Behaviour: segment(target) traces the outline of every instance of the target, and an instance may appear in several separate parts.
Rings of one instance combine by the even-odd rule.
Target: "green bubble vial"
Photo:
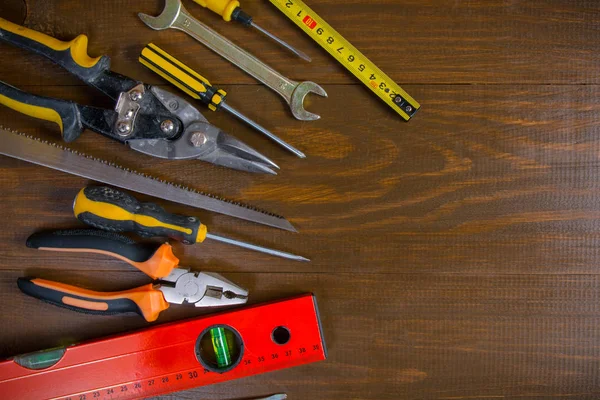
[[[230,350],[225,329],[221,327],[217,327],[210,330],[211,339],[217,362],[217,366],[220,368],[226,368],[231,366],[232,362]]]

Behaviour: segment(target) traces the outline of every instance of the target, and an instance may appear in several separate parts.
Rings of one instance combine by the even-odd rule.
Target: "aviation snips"
[[[76,76],[87,84],[99,90],[117,103],[114,109],[105,109],[77,104],[73,102],[30,94],[0,81],[0,103],[26,115],[54,122],[59,125],[64,141],[69,142],[75,140],[86,128],[127,145],[134,150],[159,158],[177,160],[196,159],[243,171],[276,174],[272,168],[278,168],[276,164],[255,150],[210,124],[202,114],[186,100],[158,87],[145,84],[110,70],[110,58],[106,56],[91,58],[87,53],[88,37],[82,34],[69,42],[64,42],[39,32],[14,24],[0,17],[0,40],[46,57]]]

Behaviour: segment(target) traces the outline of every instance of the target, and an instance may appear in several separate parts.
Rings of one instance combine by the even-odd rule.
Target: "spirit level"
[[[270,0],[275,6],[345,67],[404,119],[408,121],[416,112],[420,108],[420,104],[415,100],[340,34],[305,4],[300,0]]]
[[[323,360],[327,357],[315,296],[307,294],[295,298],[268,303],[190,320],[161,325],[140,331],[61,348],[18,356],[0,363],[0,392],[3,398],[27,399],[95,400],[142,398],[226,381]],[[226,346],[229,361],[223,364],[221,351],[217,352],[211,332],[220,331],[220,346]]]

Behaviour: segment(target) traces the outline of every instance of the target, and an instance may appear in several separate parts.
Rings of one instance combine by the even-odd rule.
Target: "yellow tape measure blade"
[[[390,78],[340,34],[334,29],[309,7],[300,0],[268,0],[275,6],[355,76],[366,86],[408,122],[420,108],[420,104]]]

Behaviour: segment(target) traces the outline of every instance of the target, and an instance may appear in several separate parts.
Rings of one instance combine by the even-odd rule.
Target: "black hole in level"
[[[291,335],[289,330],[286,327],[280,326],[274,329],[272,333],[272,340],[277,344],[282,345],[287,344],[290,339]]]

